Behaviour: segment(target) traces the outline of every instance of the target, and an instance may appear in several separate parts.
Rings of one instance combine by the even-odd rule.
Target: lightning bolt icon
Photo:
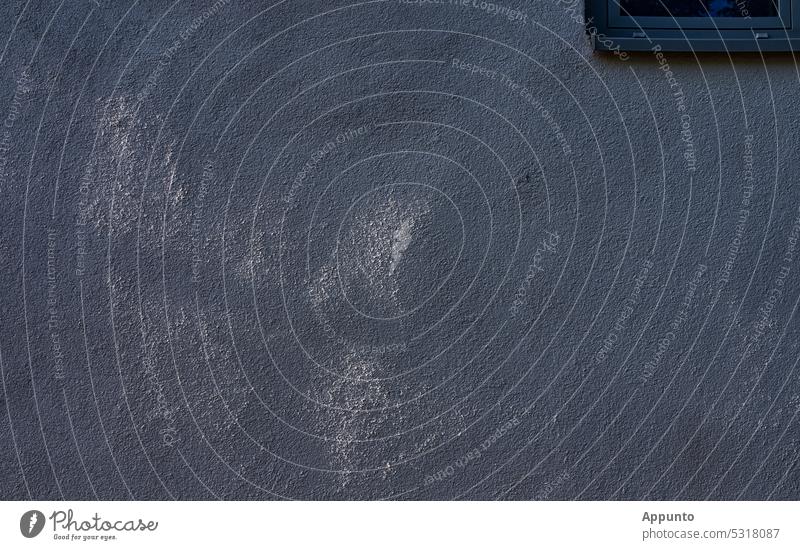
[[[31,533],[38,522],[38,513],[34,512],[33,512],[30,519],[29,531],[29,535]]]

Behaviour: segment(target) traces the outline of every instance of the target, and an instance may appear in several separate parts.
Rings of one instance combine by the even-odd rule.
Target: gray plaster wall
[[[594,54],[580,22],[581,7],[557,2],[497,0],[503,11],[480,3],[325,0],[280,1],[70,2],[20,0],[0,5],[0,115],[3,121],[0,245],[0,442],[0,497],[20,499],[796,499],[800,490],[798,344],[800,197],[796,180],[800,77],[793,54]]]

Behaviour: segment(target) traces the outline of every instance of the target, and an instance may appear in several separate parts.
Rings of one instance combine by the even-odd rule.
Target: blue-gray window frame
[[[800,51],[800,0],[779,0],[779,17],[728,18],[714,17],[636,17],[620,15],[619,0],[585,0],[587,31],[591,36],[594,49],[600,51],[648,51],[658,47],[665,51]]]

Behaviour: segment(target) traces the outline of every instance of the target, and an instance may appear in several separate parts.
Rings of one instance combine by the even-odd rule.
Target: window
[[[682,51],[782,51],[800,49],[800,0],[586,0],[587,28],[596,50],[625,51],[648,50],[659,47],[663,50]]]
[[[776,0],[702,0],[619,0],[619,14],[638,17],[674,17],[678,18],[689,17],[711,17],[736,20],[749,17],[773,17],[778,16],[778,6]]]

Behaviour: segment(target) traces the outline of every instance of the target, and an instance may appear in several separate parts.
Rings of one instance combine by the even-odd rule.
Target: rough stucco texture
[[[388,1],[56,1],[18,0],[0,5],[1,222],[0,227],[0,495],[5,499],[794,499],[800,496],[798,335],[800,192],[797,185],[800,73],[792,55],[593,54],[580,22],[581,5],[506,0],[502,14],[477,4]]]

